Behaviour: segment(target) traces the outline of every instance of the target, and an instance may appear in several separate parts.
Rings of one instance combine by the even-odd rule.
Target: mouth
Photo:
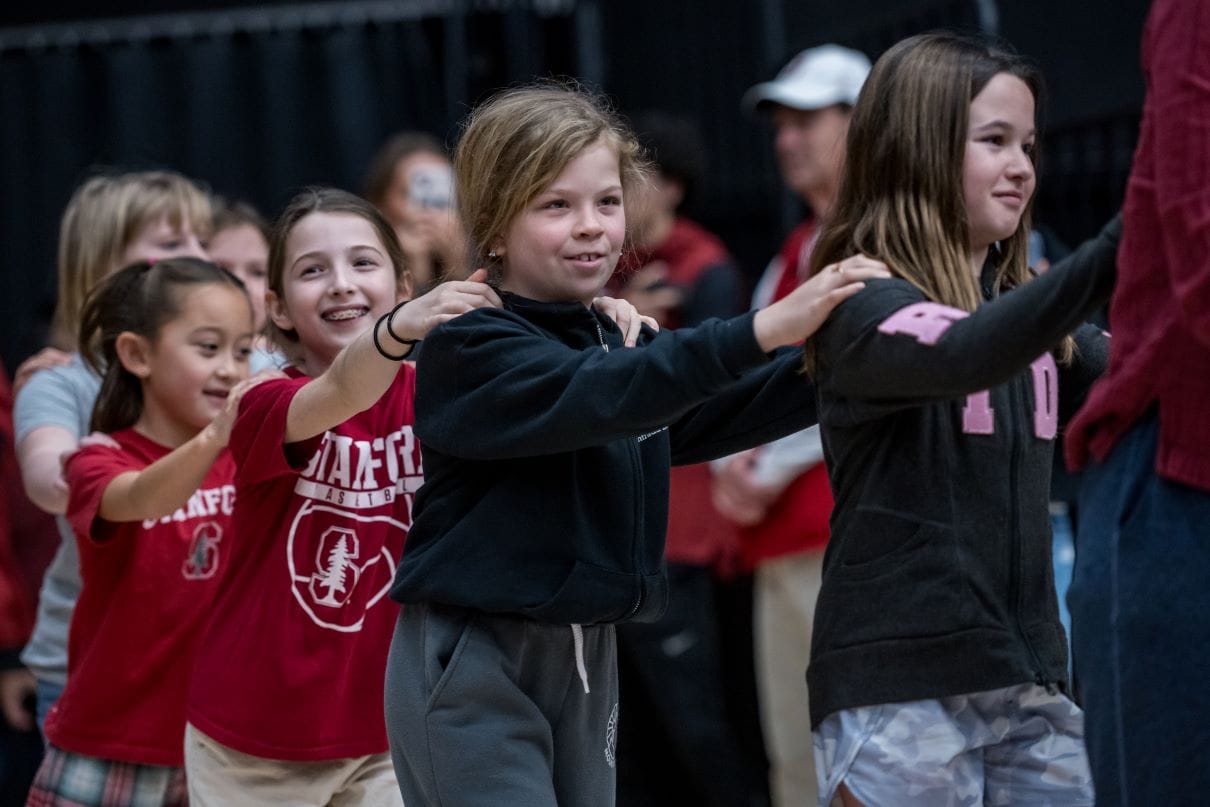
[[[205,389],[203,392],[203,396],[207,399],[219,404],[224,404],[229,396],[229,390],[223,389]]]
[[[605,253],[597,252],[584,252],[564,256],[566,260],[578,268],[585,269],[595,269],[599,267],[602,261],[607,257]]]
[[[370,309],[366,306],[357,305],[355,306],[345,306],[331,309],[321,312],[321,317],[324,321],[331,322],[345,322],[358,319],[368,314]]]
[[[993,193],[993,197],[1003,202],[1012,206],[1021,206],[1024,202],[1024,193],[1019,191],[1003,191]]]

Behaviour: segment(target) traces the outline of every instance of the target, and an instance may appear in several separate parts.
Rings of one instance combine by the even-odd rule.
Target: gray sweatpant
[[[523,805],[527,807],[612,807],[615,800],[615,750],[618,713],[618,691],[615,633],[612,625],[578,627],[544,624],[520,616],[487,614],[466,609],[429,604],[405,606],[398,621],[389,656],[386,686],[386,721],[394,766],[405,804],[432,807]]]

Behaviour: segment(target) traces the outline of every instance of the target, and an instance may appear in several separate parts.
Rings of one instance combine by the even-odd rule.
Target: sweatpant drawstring
[[[587,671],[584,656],[584,643],[582,626],[578,624],[572,624],[571,628],[573,636],[575,662],[579,676],[586,694],[590,693]]]

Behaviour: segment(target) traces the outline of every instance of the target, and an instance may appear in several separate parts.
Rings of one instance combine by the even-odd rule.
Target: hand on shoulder
[[[827,266],[784,298],[757,313],[754,319],[754,330],[758,342],[765,351],[801,342],[815,333],[835,307],[864,288],[866,280],[892,277],[885,263],[859,254]]]

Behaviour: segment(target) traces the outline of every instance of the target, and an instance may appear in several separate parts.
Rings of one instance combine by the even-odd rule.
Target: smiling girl
[[[839,301],[859,290],[863,278],[886,275],[881,266],[857,256],[763,311],[675,332],[643,332],[638,350],[622,350],[623,336],[592,302],[616,267],[626,234],[625,195],[645,178],[634,137],[600,99],[575,89],[545,85],[504,92],[473,111],[455,157],[461,209],[483,265],[489,266],[504,305],[444,323],[427,336],[419,361],[416,432],[422,444],[427,478],[416,499],[415,519],[391,595],[404,604],[391,648],[387,704],[392,753],[406,804],[547,806],[613,805],[617,702],[615,622],[658,618],[668,595],[663,559],[670,463],[701,462],[801,428],[814,422],[813,393],[801,376],[797,351],[769,352],[807,337]]]
[[[109,435],[112,441],[84,446],[68,460],[65,474],[71,491],[66,513],[78,543],[83,587],[71,621],[68,684],[45,721],[49,749],[28,797],[31,807],[71,804],[184,805],[186,801],[182,753],[186,696],[194,653],[230,544],[234,466],[225,448],[241,395],[248,387],[248,356],[252,335],[252,308],[240,282],[222,269],[197,259],[178,258],[131,265],[102,282],[83,309],[80,342],[85,360],[103,377],[91,428]]]
[[[1016,54],[953,34],[915,36],[892,47],[875,65],[854,110],[840,195],[813,255],[812,270],[825,275],[825,264],[856,253],[884,260],[896,277],[873,282],[838,309],[808,345],[808,361],[817,385],[820,424],[836,504],[817,607],[808,680],[821,804],[839,794],[846,805],[1092,804],[1081,712],[1067,696],[1066,649],[1052,578],[1048,500],[1054,438],[1107,360],[1107,339],[1081,320],[1106,300],[1113,284],[1116,237],[1112,229],[1036,280],[1025,262],[1034,187],[1040,75]]]
[[[411,520],[411,501],[422,474],[411,423],[415,368],[401,361],[433,325],[474,308],[498,304],[497,294],[482,282],[450,282],[407,304],[411,283],[394,232],[369,203],[343,191],[320,188],[299,193],[282,214],[271,238],[266,306],[273,342],[292,360],[285,377],[263,383],[242,400],[232,435],[237,501],[229,558],[199,653],[190,695],[185,755],[191,804],[389,805],[399,803],[382,719],[383,671],[397,609],[384,597]]]

